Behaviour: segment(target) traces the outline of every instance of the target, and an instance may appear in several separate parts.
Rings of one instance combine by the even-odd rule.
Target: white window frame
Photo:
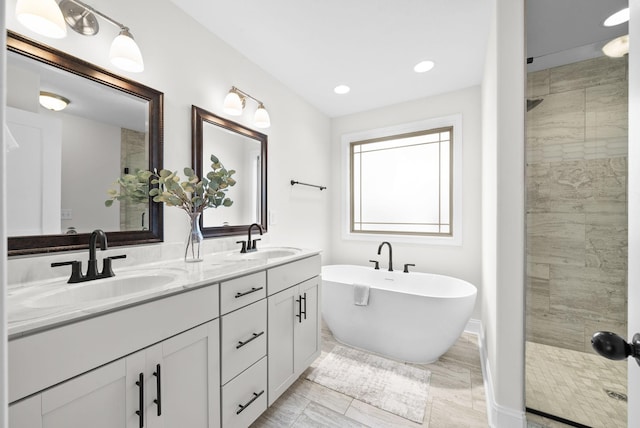
[[[462,246],[462,173],[463,169],[462,158],[463,139],[462,134],[462,114],[453,115],[386,127],[345,134],[341,138],[342,182],[342,207],[341,226],[343,239],[357,241],[377,241],[390,240],[395,242],[435,245]],[[434,236],[376,233],[352,233],[350,229],[350,202],[351,198],[350,167],[350,144],[354,142],[440,128],[453,127],[453,143],[452,200],[453,220],[452,236]]]

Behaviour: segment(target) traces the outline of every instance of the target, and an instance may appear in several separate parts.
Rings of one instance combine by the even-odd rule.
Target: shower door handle
[[[620,336],[612,332],[600,331],[593,334],[591,341],[593,349],[600,355],[606,358],[614,360],[623,360],[630,356],[635,358],[639,366],[640,364],[640,333],[636,333],[633,337],[631,343],[628,343]]]

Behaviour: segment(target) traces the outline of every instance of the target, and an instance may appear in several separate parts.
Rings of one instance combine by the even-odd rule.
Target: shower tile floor
[[[275,427],[279,428],[328,427],[344,428],[353,427],[391,428],[410,427],[453,428],[484,428],[488,427],[485,395],[478,344],[476,335],[464,333],[453,347],[435,363],[424,365],[417,365],[431,371],[428,399],[424,404],[426,408],[425,418],[422,424],[415,423],[304,379],[305,373],[250,427],[255,428]],[[323,324],[323,352],[312,366],[316,366],[337,344],[330,331]]]
[[[526,401],[527,407],[595,428],[627,427],[627,403],[608,396],[606,390],[627,395],[627,362],[611,361],[594,354],[574,351],[527,341],[526,348]],[[567,426],[548,419],[533,415],[527,413],[527,418],[530,428],[558,428]]]

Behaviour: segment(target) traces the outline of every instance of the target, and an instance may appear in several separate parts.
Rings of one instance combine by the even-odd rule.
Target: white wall
[[[482,284],[483,290],[481,306],[483,335],[485,350],[483,358],[489,356],[485,369],[490,377],[487,381],[493,386],[493,380],[490,374],[497,373],[496,360],[497,314],[497,233],[498,229],[497,220],[497,149],[498,133],[497,110],[497,86],[498,88],[496,24],[491,25],[488,42],[482,88],[482,124],[483,128],[482,173]],[[492,15],[495,22],[496,16],[496,3],[492,1],[493,10]]]
[[[483,324],[490,375],[490,422],[497,427],[524,427],[524,415],[524,114],[525,78],[524,17],[524,0],[494,0],[495,10],[487,54],[483,87],[483,181],[483,214],[485,218],[483,225],[483,288],[485,292],[482,304]]]
[[[628,176],[628,306],[628,341],[632,339],[633,335],[640,332],[640,286],[640,266],[636,261],[640,260],[640,149],[637,144],[640,139],[640,124],[637,119],[640,114],[640,80],[639,76],[640,68],[640,48],[638,43],[630,44],[629,65],[629,147],[628,162],[629,167]],[[631,357],[628,363],[628,427],[635,426],[640,418],[640,368]],[[640,38],[640,0],[629,0],[631,15],[629,26],[630,38],[637,40]]]
[[[461,246],[443,246],[395,242],[391,239],[395,266],[400,267],[405,263],[416,263],[415,271],[443,274],[461,278],[475,284],[479,289],[479,295],[473,317],[480,319],[481,271],[481,142],[480,87],[473,87],[454,92],[333,119],[332,124],[332,177],[330,190],[332,207],[331,243],[332,247],[330,263],[341,263],[363,265],[369,265],[368,260],[376,258],[381,260],[381,266],[387,266],[386,260],[377,256],[378,241],[343,240],[341,233],[341,216],[343,204],[340,191],[343,187],[341,168],[342,162],[341,135],[457,114],[462,114],[463,174],[462,182],[463,196],[462,200],[463,210],[462,215],[463,241]],[[386,250],[381,257],[386,257]]]
[[[309,194],[291,186],[289,182],[292,178],[310,182],[328,182],[330,173],[329,159],[330,121],[327,117],[186,15],[168,0],[93,0],[91,6],[129,26],[142,51],[145,63],[145,72],[129,74],[114,68],[108,61],[109,46],[117,33],[116,28],[102,21],[100,33],[92,38],[80,36],[72,31],[62,40],[44,39],[21,26],[14,18],[15,0],[7,0],[7,27],[90,62],[164,92],[164,167],[180,171],[191,164],[191,106],[195,105],[225,117],[222,111],[223,99],[233,84],[262,100],[270,113],[272,126],[263,132],[268,135],[268,205],[278,223],[269,227],[269,237],[263,237],[263,242],[301,246],[329,251],[329,206],[326,192]],[[188,229],[186,215],[178,209],[165,207],[165,242],[183,244]],[[229,118],[251,128],[255,106],[249,101],[243,116]],[[235,248],[235,238],[223,240],[207,240],[205,246],[226,245]],[[22,262],[14,264],[23,270],[28,263]],[[15,275],[18,280],[27,276]]]
[[[57,115],[62,121],[62,187],[61,210],[71,210],[72,218],[68,220],[61,219],[61,230],[63,234],[72,225],[79,233],[89,233],[98,227],[107,230],[120,230],[120,210],[116,203],[111,209],[104,206],[104,202],[107,198],[106,192],[122,173],[120,169],[121,155],[121,128],[113,125],[65,113]]]

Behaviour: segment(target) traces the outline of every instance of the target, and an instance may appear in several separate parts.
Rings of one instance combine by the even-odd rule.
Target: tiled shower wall
[[[121,173],[124,173],[125,168],[128,168],[129,172],[133,173],[137,170],[149,169],[148,146],[148,134],[143,132],[122,128],[121,131]],[[143,229],[148,230],[149,226],[148,219],[148,208],[146,204],[140,204],[124,200],[120,202],[120,230],[125,231],[141,230]]]
[[[529,99],[543,98],[543,102],[527,113],[527,312],[527,340],[574,350],[591,352],[590,336],[597,330],[611,330],[626,337],[627,305],[627,111],[628,66],[626,57],[617,59],[601,57],[595,59],[530,73],[527,88]]]

